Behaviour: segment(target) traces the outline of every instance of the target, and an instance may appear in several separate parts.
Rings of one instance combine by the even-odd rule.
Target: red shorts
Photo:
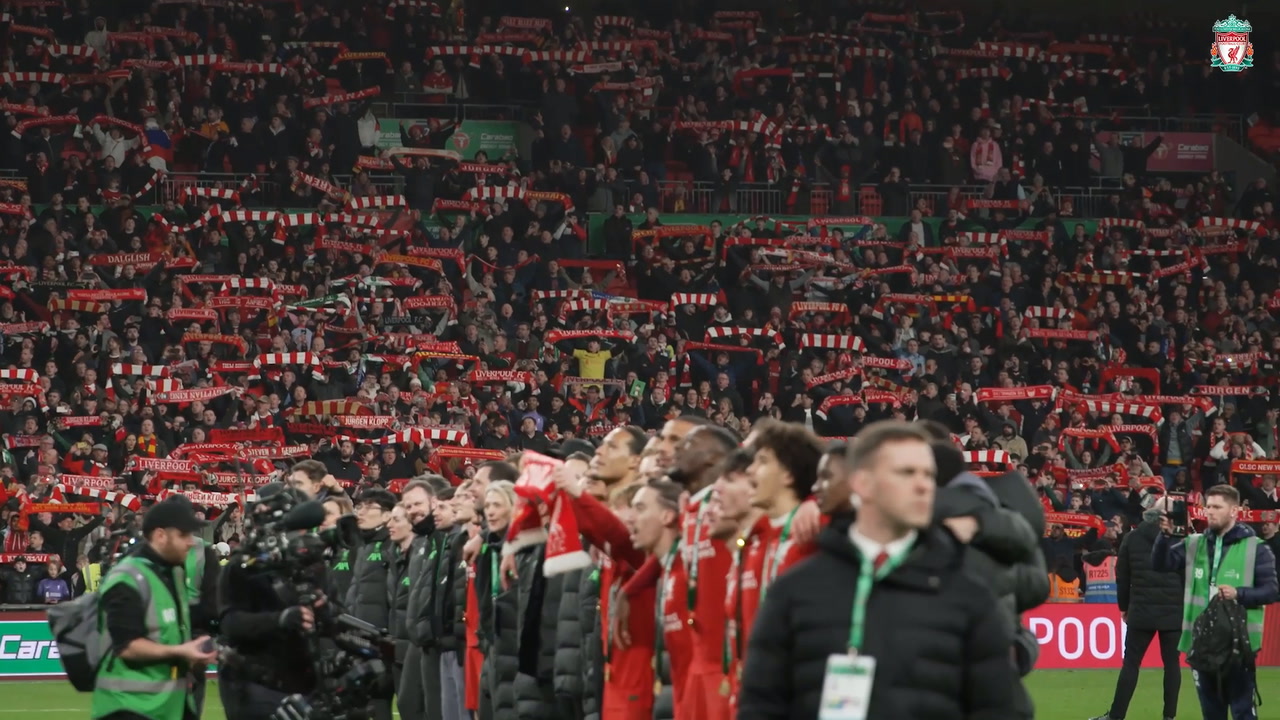
[[[681,704],[676,709],[676,720],[731,720],[729,708],[729,698],[723,693],[725,677],[720,667],[698,664],[690,669]]]

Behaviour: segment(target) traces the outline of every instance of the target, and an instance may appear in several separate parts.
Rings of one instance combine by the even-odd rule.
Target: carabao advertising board
[[[42,612],[10,612],[3,615],[12,619],[0,620],[0,681],[16,681],[25,678],[54,678],[65,676],[56,644]],[[216,668],[211,666],[209,671],[211,675],[216,674]]]
[[[64,675],[56,644],[53,640],[48,624],[42,620],[26,621],[0,621],[0,678],[43,677],[52,677]]]
[[[465,160],[470,160],[479,152],[484,151],[492,162],[496,162],[514,146],[524,158],[529,156],[533,135],[531,128],[523,122],[464,120],[445,143],[444,149],[458,152]],[[380,121],[381,127],[377,146],[383,149],[401,146],[400,127],[402,123],[407,133],[414,125],[426,127],[430,121],[423,119],[400,119],[388,118]]]

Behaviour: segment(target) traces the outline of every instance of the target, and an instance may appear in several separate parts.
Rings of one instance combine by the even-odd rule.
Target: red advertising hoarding
[[[1040,648],[1040,656],[1036,663],[1036,669],[1120,669],[1123,659],[1125,630],[1127,626],[1122,622],[1118,608],[1113,604],[1064,603],[1060,604],[1046,604],[1024,614],[1023,622],[1037,638]],[[1143,668],[1162,668],[1157,640],[1150,645],[1142,663]]]
[[[1212,170],[1214,165],[1214,135],[1210,133],[1184,132],[1118,132],[1120,145],[1126,145],[1131,139],[1136,146],[1144,147],[1160,136],[1162,142],[1148,160],[1147,168],[1150,173],[1206,173]],[[1104,131],[1096,134],[1096,143],[1106,144],[1113,133]],[[1095,156],[1092,163],[1094,170],[1098,169],[1098,161]]]
[[[1049,603],[1023,614],[1023,624],[1030,629],[1039,642],[1040,655],[1035,667],[1039,669],[1119,669],[1123,663],[1124,641],[1127,626],[1120,618],[1116,604],[1064,603]],[[1280,605],[1267,607],[1263,648],[1258,658],[1258,665],[1268,667],[1280,665]],[[1142,660],[1142,668],[1161,668],[1158,638],[1153,640]]]

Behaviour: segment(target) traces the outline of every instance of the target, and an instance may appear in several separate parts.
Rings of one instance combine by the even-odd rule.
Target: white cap
[[[229,556],[231,549],[228,543],[224,542],[219,542],[214,545],[215,549],[220,556]]]

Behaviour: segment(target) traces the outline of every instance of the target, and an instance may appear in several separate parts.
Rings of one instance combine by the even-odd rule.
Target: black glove
[[[295,606],[287,609],[281,612],[278,621],[280,628],[293,631],[302,631],[304,623],[303,607],[299,606]]]

